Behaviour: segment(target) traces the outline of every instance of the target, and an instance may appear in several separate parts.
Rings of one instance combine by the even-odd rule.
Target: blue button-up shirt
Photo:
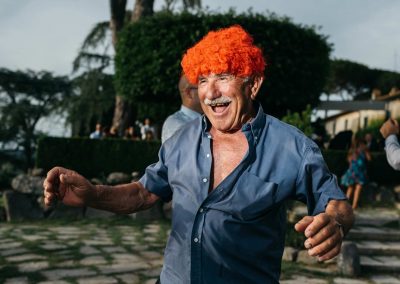
[[[211,139],[209,123],[205,117],[190,122],[162,145],[157,163],[149,166],[140,181],[146,188],[166,201],[172,199],[173,205],[171,233],[166,247],[161,279],[162,284],[197,283],[278,283],[285,236],[286,220],[285,200],[296,199],[306,203],[310,214],[317,214],[325,211],[325,207],[330,199],[344,200],[345,196],[337,185],[336,177],[329,172],[318,147],[297,129],[265,114],[260,105],[256,118],[242,126],[242,131],[248,140],[249,148],[242,162],[209,194],[212,166]]]
[[[180,110],[174,113],[167,118],[164,123],[162,129],[161,140],[163,144],[169,137],[170,137],[179,129],[189,122],[197,118],[201,117],[201,114],[183,105],[182,104]]]

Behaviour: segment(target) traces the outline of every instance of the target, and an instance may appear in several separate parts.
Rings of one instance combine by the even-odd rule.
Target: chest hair
[[[232,134],[221,136],[213,136],[212,145],[212,154],[213,158],[212,171],[212,178],[211,182],[212,186],[211,190],[215,188],[237,167],[240,163],[244,157],[248,149],[248,143],[246,138],[243,133],[240,132],[236,134]]]

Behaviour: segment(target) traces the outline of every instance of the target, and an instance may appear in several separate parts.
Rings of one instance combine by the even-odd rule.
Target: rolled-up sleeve
[[[316,215],[325,211],[326,206],[330,200],[346,200],[346,197],[338,184],[336,176],[330,172],[326,164],[318,147],[312,145],[307,147],[299,172],[296,185],[296,197],[297,199],[306,203],[308,208],[309,215]]]
[[[169,185],[168,176],[168,169],[164,162],[164,149],[162,146],[159,152],[159,161],[147,167],[144,174],[139,181],[146,189],[158,196],[164,201],[167,202],[172,199],[172,191]]]
[[[385,143],[385,148],[388,164],[389,162],[390,166],[396,170],[400,170],[400,146],[397,138],[396,135],[391,135],[386,138]]]

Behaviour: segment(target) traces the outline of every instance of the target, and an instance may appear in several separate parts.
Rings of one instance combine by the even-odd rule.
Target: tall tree
[[[330,70],[327,82],[325,86],[325,93],[330,94],[338,94],[342,96],[342,100],[346,98],[345,94],[353,99],[369,99],[373,89],[379,89],[384,93],[388,93],[392,87],[400,87],[400,75],[399,73],[383,70],[369,68],[365,65],[347,60],[336,59],[330,62]]]
[[[115,50],[118,40],[118,34],[127,23],[139,21],[141,18],[153,15],[154,11],[154,0],[136,0],[134,4],[133,11],[126,10],[127,0],[110,0],[110,21],[97,23],[85,39],[78,55],[74,62],[74,72],[83,67],[89,68],[105,68],[112,62],[111,58],[108,54],[108,45],[106,44],[108,37],[108,31],[111,31],[112,44]],[[112,124],[122,131],[126,127],[132,116],[132,107],[118,92],[115,96],[115,104],[113,120]],[[182,0],[182,7],[185,11],[191,8],[201,8],[201,0]],[[172,3],[175,3],[179,0],[165,0],[166,5],[165,10],[172,11]],[[101,54],[92,51],[100,45],[105,45]],[[92,67],[95,63],[96,67]]]
[[[27,164],[30,168],[33,164],[32,158],[38,133],[36,129],[36,125],[40,119],[48,116],[61,107],[66,97],[70,96],[71,90],[71,86],[68,78],[63,76],[55,76],[50,73],[45,71],[35,72],[29,70],[25,72],[19,71],[13,71],[1,68],[0,71],[0,141],[4,144],[10,142],[15,143],[23,149]]]

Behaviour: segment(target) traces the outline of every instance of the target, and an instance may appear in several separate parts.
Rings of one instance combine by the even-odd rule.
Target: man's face
[[[210,121],[213,127],[217,130],[223,132],[233,132],[241,129],[242,125],[251,119],[254,115],[254,110],[251,97],[252,93],[250,84],[245,79],[228,74],[211,74],[207,76],[200,76],[198,86],[198,94],[204,113]]]

